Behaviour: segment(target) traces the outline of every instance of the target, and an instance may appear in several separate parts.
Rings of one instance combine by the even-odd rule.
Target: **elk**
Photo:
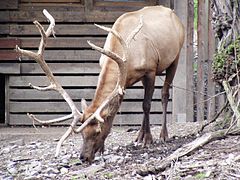
[[[83,138],[83,145],[80,160],[91,162],[94,158],[96,152],[103,152],[104,148],[104,142],[111,130],[113,120],[121,104],[126,88],[131,86],[138,81],[142,81],[144,89],[144,94],[143,109],[144,115],[141,127],[138,135],[136,141],[145,145],[152,143],[153,139],[150,130],[149,117],[151,105],[151,100],[154,90],[155,77],[166,70],[166,76],[162,91],[163,123],[160,138],[165,141],[168,137],[168,133],[166,123],[166,114],[169,95],[169,89],[174,77],[179,59],[179,55],[184,41],[184,27],[173,11],[162,6],[154,6],[150,7],[146,7],[140,10],[123,14],[117,19],[112,28],[108,28],[97,25],[100,28],[109,32],[103,49],[89,42],[90,46],[101,53],[100,62],[101,69],[95,94],[91,104],[87,106],[86,101],[82,98],[82,112],[79,111],[70,97],[57,81],[44,59],[43,53],[49,36],[54,33],[55,19],[45,10],[43,10],[44,15],[49,19],[50,24],[46,32],[39,22],[35,21],[34,23],[37,27],[41,35],[41,39],[38,52],[37,53],[30,51],[21,49],[16,45],[16,51],[23,55],[33,58],[41,67],[50,81],[50,85],[46,87],[38,87],[30,84],[31,87],[41,91],[54,90],[60,93],[72,110],[72,113],[63,117],[50,120],[40,120],[31,114],[27,114],[31,119],[41,124],[48,124],[65,121],[69,119],[73,119],[71,125],[58,142],[55,156],[59,155],[61,145],[71,133],[81,133]],[[76,127],[77,123],[81,123],[80,127]]]

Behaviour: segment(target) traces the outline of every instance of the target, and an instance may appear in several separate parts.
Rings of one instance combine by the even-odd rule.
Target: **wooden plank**
[[[193,65],[194,55],[193,51],[194,25],[194,3],[193,1],[189,1],[188,4],[188,8],[187,27],[187,38],[186,36],[187,50],[186,71],[187,81],[186,83],[187,89],[192,90],[194,89],[194,85],[193,76],[194,78]],[[194,107],[193,105],[194,93],[189,91],[187,96],[186,97],[186,105],[188,110],[186,114],[186,119],[191,122],[194,121]]]
[[[81,87],[86,87],[84,86],[91,87],[95,87],[97,84],[98,77],[96,76],[56,76],[57,79],[62,86],[66,87],[70,86]],[[49,83],[47,77],[43,76],[25,76],[21,75],[23,76],[10,76],[9,79],[9,86],[22,87],[29,87],[29,83],[31,82],[33,84],[37,86],[45,86],[49,85]]]
[[[9,76],[5,76],[5,124],[7,125],[8,124],[10,119],[9,118],[9,89],[10,89],[8,85],[9,80]]]
[[[15,50],[0,50],[0,62],[3,61],[15,61],[19,59],[18,54]]]
[[[187,74],[186,76],[187,70],[187,50],[186,37],[180,54],[179,61],[175,77],[174,78],[173,83],[176,87],[173,90],[173,120],[179,122],[186,122],[187,120],[187,110],[188,112],[187,105],[186,96],[188,95],[188,91],[184,90],[187,88]],[[174,9],[176,13],[180,19],[184,27],[188,27],[187,26],[188,0],[184,0],[178,1],[180,0],[175,0],[174,3]],[[187,32],[185,28],[185,38]],[[177,88],[180,87],[182,88]]]
[[[10,100],[50,100],[48,99],[55,100],[63,100],[63,99],[60,94],[54,91],[45,91],[47,92],[38,91],[34,89],[16,89],[10,88],[9,96]],[[94,89],[89,89],[85,88],[83,89],[65,89],[72,99],[80,101],[82,97],[83,98],[88,99],[92,99],[96,90]],[[142,100],[144,95],[144,90],[142,89],[127,89],[124,98],[126,100]],[[161,98],[161,89],[155,89],[152,100],[160,100]],[[170,100],[172,97],[172,93],[170,93]]]
[[[198,52],[198,60],[197,67],[198,65],[197,73],[198,71],[197,80],[197,92],[199,92],[197,95],[197,121],[203,121],[205,118],[204,114],[205,110],[205,103],[201,103],[205,100],[204,94],[205,90],[205,70],[204,65],[206,65],[206,60],[208,60],[208,14],[208,10],[209,2],[207,1],[199,1],[198,4]]]
[[[0,49],[15,49],[16,45],[20,45],[21,44],[21,40],[16,38],[0,38]]]
[[[10,25],[8,24],[1,24],[0,29],[0,35],[8,35],[10,32]]]
[[[125,114],[123,115],[117,115],[113,122],[114,125],[141,125],[143,117],[143,114]],[[162,114],[150,114],[150,124],[153,125],[157,125],[162,124],[163,117]],[[171,114],[167,114],[167,121],[170,122],[172,118],[172,116]]]
[[[95,44],[95,45],[102,46],[103,46],[106,38],[104,37],[64,37],[60,37],[56,38],[49,38],[47,42],[47,46],[46,49],[51,48],[63,48],[67,49],[74,48],[87,48],[91,49],[87,42],[88,40]],[[21,48],[38,48],[39,44],[40,38],[26,38],[23,37],[19,38],[21,41]]]
[[[79,3],[82,1],[80,0],[21,0],[21,3]]]
[[[98,10],[103,11],[103,10],[112,11],[119,11],[126,12],[138,10],[146,6],[156,5],[157,4],[156,0],[149,0],[147,1],[96,1],[94,4],[94,10]]]
[[[0,11],[0,22],[4,23],[9,22],[10,18],[10,11]]]
[[[212,20],[212,13],[210,5],[208,8],[209,8],[208,13],[209,13],[208,18],[209,16],[208,25],[208,53],[209,55],[207,76],[208,82],[207,89],[208,87],[207,94],[210,96],[212,96],[216,94],[216,83],[213,81],[212,76],[213,72],[212,71],[212,64],[216,47],[215,46],[215,36],[213,31]],[[212,120],[215,115],[217,111],[217,107],[216,99],[218,98],[212,98],[211,100],[207,102],[207,109],[208,111],[207,116],[207,120]]]
[[[170,0],[159,0],[159,5],[162,5],[166,7],[170,7]]]
[[[13,10],[14,9],[18,9],[18,0],[3,0],[1,1],[0,10],[5,10],[9,9]]]
[[[97,85],[98,77],[99,76],[56,76],[56,77],[61,85],[66,87],[70,86],[81,87],[92,87]],[[9,86],[20,87],[29,87],[29,82],[30,82],[37,86],[45,86],[49,85],[48,79],[44,76],[27,76],[21,75],[23,76],[10,76],[9,79]],[[155,86],[159,87],[163,85],[163,81],[161,79],[157,78],[156,79]],[[142,87],[142,86],[141,82],[137,82],[133,87]]]
[[[66,35],[64,36],[82,35],[87,36],[85,35],[92,36],[97,35],[106,36],[108,33],[96,27],[95,25],[91,24],[77,24],[79,25],[73,24],[57,24],[54,28],[57,36],[62,35],[60,36]],[[24,36],[39,35],[39,32],[35,25],[23,24],[11,24],[9,28],[10,28],[10,34],[16,36]],[[44,25],[42,26],[46,29],[48,26],[49,25]],[[110,25],[106,25],[104,26],[111,27],[111,25]]]
[[[48,63],[48,64],[50,68],[53,73],[64,74],[81,74],[79,73],[86,74],[99,74],[100,70],[100,67],[98,63],[63,63],[65,64],[59,63]],[[43,74],[43,72],[39,65],[35,63],[22,63],[21,66],[21,73],[28,74]]]
[[[113,122],[114,122],[114,125],[140,125],[142,121],[143,115],[144,114],[120,114],[116,116]],[[28,118],[26,114],[10,114],[10,118],[9,125],[32,125],[32,120]],[[153,124],[161,124],[162,122],[162,114],[151,114],[150,117],[150,123]],[[41,119],[52,119],[57,117],[61,117],[61,115],[38,115],[37,117]],[[170,121],[172,116],[173,115],[169,114],[167,116],[167,120]],[[70,123],[70,121],[66,121],[68,122],[61,123],[61,125],[69,125]],[[59,123],[58,125],[60,125]]]
[[[20,74],[20,64],[18,63],[0,63],[0,73],[5,74]]]
[[[115,20],[124,13],[117,11],[109,12],[111,11],[101,11],[103,12],[97,11],[93,11],[86,13],[83,11],[76,10],[72,12],[70,7],[67,11],[58,10],[50,11],[50,9],[48,9],[57,22],[55,23],[62,22],[66,23],[69,22],[75,23],[84,22],[93,22],[110,23],[115,22]],[[12,22],[28,22],[32,23],[35,19],[41,22],[46,22],[46,18],[45,17],[42,13],[42,8],[41,10],[31,9],[31,7],[28,8],[28,9],[20,11],[9,11],[9,12],[0,14],[4,16],[5,14],[9,17],[1,18],[0,17],[0,22],[7,22],[5,21]]]
[[[92,50],[73,50],[69,49],[71,50],[46,50],[44,53],[44,55],[46,62],[66,61],[71,61],[82,62],[89,61],[98,63],[101,55],[99,52]],[[22,56],[21,59],[23,62],[27,60],[34,60],[30,58],[25,56]]]
[[[59,113],[64,113],[68,112],[71,113],[71,109],[70,108],[67,104],[66,102],[50,102],[52,101],[46,102],[16,102],[10,101],[10,113],[22,113],[26,112],[33,113],[46,113],[46,114],[50,112]],[[127,112],[132,113],[142,113],[143,111],[141,102],[131,102],[123,101],[118,112],[123,113]],[[151,104],[151,111],[149,112],[162,112],[162,106],[160,102],[153,101]],[[76,106],[80,108],[81,106],[81,102],[75,102]],[[168,111],[171,111],[171,102],[169,102]]]
[[[21,3],[19,6],[22,12],[23,11],[34,11],[34,12],[38,11],[42,12],[43,9],[46,9],[52,14],[51,12],[57,11],[61,11],[68,12],[66,11],[73,12],[84,12],[84,5],[80,3],[33,3],[35,4],[29,3]],[[37,20],[37,17],[36,18]]]

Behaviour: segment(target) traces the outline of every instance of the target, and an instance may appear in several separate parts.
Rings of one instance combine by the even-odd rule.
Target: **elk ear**
[[[83,98],[82,97],[81,102],[82,111],[84,114],[84,112],[87,108],[88,107],[87,104],[86,100]]]

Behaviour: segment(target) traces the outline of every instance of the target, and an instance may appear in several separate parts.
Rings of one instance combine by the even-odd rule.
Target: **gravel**
[[[54,157],[57,141],[66,128],[66,127],[39,128],[39,132],[32,128],[1,128],[0,135],[1,142],[0,149],[0,179],[75,179],[142,179],[146,180],[161,179],[169,176],[171,168],[162,174],[154,175],[149,174],[143,177],[136,173],[138,168],[143,165],[148,163],[149,161],[154,162],[159,161],[171,153],[183,144],[191,141],[196,137],[192,136],[185,137],[186,135],[194,133],[200,125],[197,123],[190,123],[186,124],[169,124],[170,141],[166,143],[162,143],[158,138],[160,131],[160,126],[154,126],[150,129],[155,140],[153,144],[147,147],[142,147],[142,145],[134,143],[139,127],[114,127],[106,142],[105,152],[101,155],[96,156],[95,160],[91,165],[87,163],[82,163],[80,159],[80,149],[82,142],[81,136],[77,135],[71,136],[63,145],[61,151],[60,156],[56,158]],[[222,156],[227,158],[230,163],[235,153],[226,154],[224,150]],[[210,177],[216,171],[213,169],[209,169],[206,174]],[[203,151],[198,153],[199,158],[207,154]],[[187,172],[184,176],[186,178],[193,177],[194,173],[189,175]],[[236,143],[239,141],[236,138]]]

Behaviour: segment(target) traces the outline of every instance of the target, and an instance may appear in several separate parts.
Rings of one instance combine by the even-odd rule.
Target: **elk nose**
[[[83,163],[84,162],[88,159],[82,154],[80,155],[80,159]]]

